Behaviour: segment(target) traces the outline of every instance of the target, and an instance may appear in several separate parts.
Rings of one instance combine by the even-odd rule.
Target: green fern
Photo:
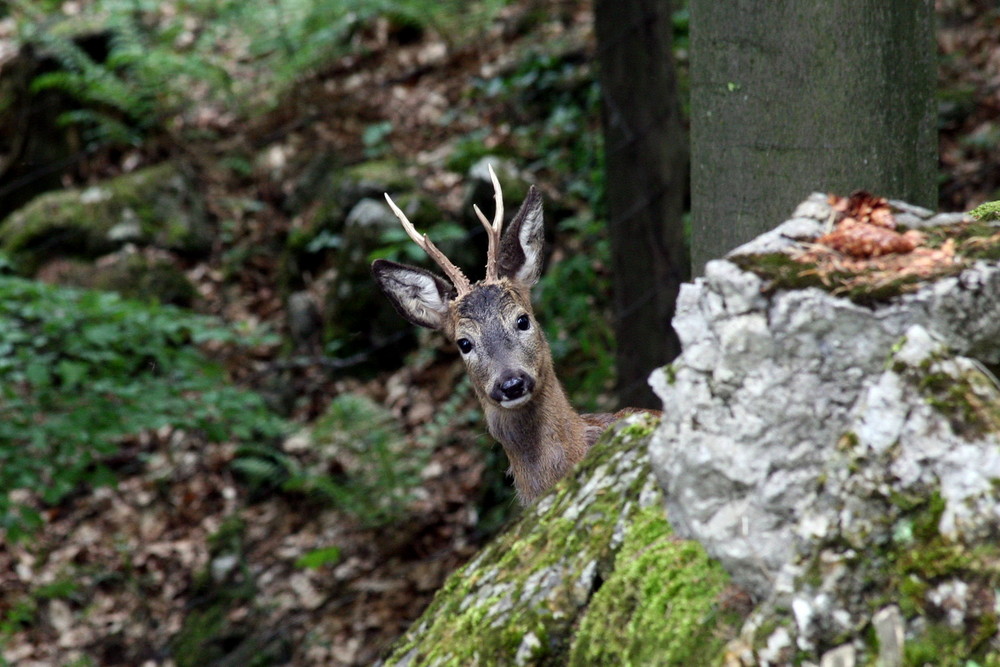
[[[154,131],[167,131],[172,125],[169,121],[196,107],[209,107],[246,117],[269,111],[286,99],[290,90],[320,67],[353,49],[352,36],[378,16],[389,16],[400,22],[435,28],[446,36],[471,34],[491,19],[507,0],[483,0],[467,3],[426,0],[346,0],[338,3],[321,0],[188,0],[175,15],[163,12],[160,3],[143,0],[97,0],[83,5],[83,14],[70,20],[57,14],[45,14],[31,0],[9,0],[11,13],[17,21],[19,41],[39,47],[58,61],[62,69],[36,78],[34,90],[59,89],[77,99],[83,110],[65,115],[62,121],[82,125],[94,143],[137,143]],[[80,26],[108,33],[110,52],[104,62],[95,62],[73,39],[82,32]]]

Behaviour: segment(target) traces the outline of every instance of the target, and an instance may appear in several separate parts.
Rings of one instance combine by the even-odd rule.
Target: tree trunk
[[[691,0],[692,249],[694,266],[699,273],[706,263],[782,221],[812,190],[846,193],[860,189],[930,207],[936,206],[936,122],[934,101],[935,51],[930,0],[776,0],[772,2]]]
[[[618,396],[622,404],[639,407],[659,405],[647,384],[647,375],[679,354],[679,343],[670,325],[680,284],[690,276],[689,257],[683,234],[682,217],[687,176],[687,150],[678,101],[672,46],[671,3],[667,0],[595,0],[595,24],[597,36],[599,75],[603,96],[607,195],[616,317]]]

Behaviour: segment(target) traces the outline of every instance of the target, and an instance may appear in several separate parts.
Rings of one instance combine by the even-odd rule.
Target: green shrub
[[[343,393],[332,401],[325,414],[316,421],[308,436],[308,447],[294,454],[258,443],[249,443],[241,447],[233,467],[257,484],[266,487],[279,487],[285,491],[299,493],[352,515],[367,526],[385,525],[405,515],[416,490],[422,483],[421,472],[426,464],[430,449],[410,446],[394,416],[382,406],[361,395]]]
[[[284,427],[267,409],[259,395],[229,385],[221,368],[207,359],[197,345],[209,341],[228,343],[260,342],[261,338],[220,324],[214,320],[172,307],[151,305],[124,299],[115,294],[54,287],[14,277],[0,276],[0,490],[0,528],[6,529],[8,538],[18,539],[41,521],[35,509],[11,500],[10,492],[18,488],[33,491],[47,504],[57,504],[82,484],[98,485],[113,482],[114,476],[101,461],[118,451],[122,437],[165,426],[203,432],[210,441],[247,440],[278,435]]]

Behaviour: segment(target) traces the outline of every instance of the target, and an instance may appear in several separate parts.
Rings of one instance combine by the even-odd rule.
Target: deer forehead
[[[470,293],[463,296],[454,303],[453,311],[456,322],[460,325],[464,322],[468,321],[480,324],[496,321],[505,321],[531,311],[530,304],[525,297],[507,281],[492,283],[476,285]]]
[[[455,337],[475,337],[491,348],[495,345],[509,346],[513,339],[513,330],[517,318],[523,314],[532,314],[530,303],[522,293],[511,285],[502,283],[477,285],[472,291],[455,302],[452,310]]]

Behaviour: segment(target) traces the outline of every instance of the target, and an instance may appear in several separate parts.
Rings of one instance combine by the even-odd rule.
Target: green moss
[[[845,432],[840,437],[836,445],[837,450],[841,452],[850,452],[856,449],[859,443],[859,439],[856,433],[852,432]]]
[[[909,525],[908,535],[907,539],[895,539],[892,544],[886,545],[865,566],[872,570],[866,574],[881,593],[870,598],[872,611],[888,604],[897,604],[906,619],[921,617],[923,630],[918,636],[908,637],[905,647],[905,665],[937,664],[965,664],[971,659],[982,665],[988,646],[988,640],[997,634],[996,614],[991,602],[988,610],[976,609],[974,600],[991,599],[1000,584],[1000,550],[990,544],[971,549],[940,534],[939,524],[947,503],[935,490],[922,504],[908,509],[895,522],[895,526]],[[956,628],[948,625],[940,609],[934,608],[927,594],[938,585],[953,580],[963,581],[969,588],[965,598],[970,601],[962,625]],[[955,658],[955,663],[941,663],[943,645],[948,647],[948,658]]]
[[[970,215],[978,220],[985,222],[994,221],[1000,221],[1000,201],[995,201],[982,204],[969,212]]]
[[[938,667],[964,667],[992,665],[1000,665],[1000,654],[994,653],[983,654],[981,650],[984,639],[977,633],[970,635],[964,627],[952,628],[943,623],[931,623],[921,635],[907,639],[904,645],[904,659],[903,664],[909,667],[923,667],[928,664]]]
[[[127,241],[155,245],[188,253],[199,252],[207,248],[208,239],[204,227],[204,213],[196,191],[175,165],[166,163],[118,177],[94,187],[56,191],[42,195],[8,217],[0,228],[0,247],[12,256],[20,270],[30,273],[53,254],[89,257],[96,257]]]
[[[996,390],[989,378],[979,371],[970,370],[957,374],[932,363],[925,371],[925,375],[916,379],[917,387],[929,405],[947,417],[955,433],[969,439],[979,438],[988,433],[1000,433],[1000,401],[996,401]]]
[[[812,547],[794,587],[806,597],[820,594],[832,596],[861,622],[837,635],[823,636],[822,643],[829,647],[860,640],[865,648],[859,657],[859,664],[873,664],[879,649],[873,629],[863,621],[889,605],[898,607],[907,626],[905,665],[983,663],[997,658],[990,653],[991,640],[997,635],[996,591],[1000,590],[1000,547],[988,539],[970,544],[941,533],[940,525],[948,504],[935,484],[887,491],[882,512],[873,508]],[[873,452],[842,444],[856,437],[841,437],[844,471],[852,470],[852,462],[868,459],[861,469],[866,478],[895,457],[891,447],[880,461],[869,460]],[[777,626],[785,624],[795,633],[790,610],[771,608],[760,622],[761,631],[754,632],[754,645],[762,646]],[[962,620],[953,626],[955,606],[946,599],[943,604],[931,592],[956,581],[965,585],[956,594],[961,600]],[[954,662],[942,662],[942,647],[947,647],[947,658]],[[880,497],[868,497],[866,503],[879,503]],[[807,655],[802,658],[814,661],[819,655]],[[877,484],[877,480],[868,479],[867,484]]]
[[[772,293],[782,290],[799,290],[812,287],[845,297],[857,304],[869,307],[885,302],[908,291],[925,279],[914,276],[906,276],[884,283],[846,287],[847,282],[855,278],[857,274],[845,271],[831,271],[820,277],[815,263],[797,261],[783,253],[758,255],[739,255],[729,259],[743,270],[752,272],[769,281],[765,292]],[[958,268],[949,267],[949,273],[958,272]]]
[[[804,289],[810,287],[824,288],[824,284],[814,272],[815,264],[798,262],[782,252],[771,254],[741,255],[734,256],[729,260],[745,271],[750,271],[771,281],[767,291],[771,292],[781,289]]]
[[[387,663],[477,665],[513,664],[517,656],[531,664],[564,663],[572,650],[582,658],[600,649],[596,637],[603,623],[601,614],[612,611],[629,620],[636,635],[620,639],[638,648],[648,639],[641,635],[665,607],[672,617],[662,625],[675,634],[658,645],[671,645],[678,656],[695,628],[708,628],[700,636],[700,646],[717,646],[726,633],[711,633],[725,613],[714,603],[726,579],[717,565],[711,563],[697,545],[673,539],[660,508],[659,488],[651,474],[645,450],[656,419],[649,415],[635,415],[607,433],[570,478],[565,479],[461,570],[452,575],[423,615],[397,645]],[[645,583],[641,574],[657,567],[656,577]],[[579,639],[578,626],[589,628],[586,640]]]
[[[620,432],[620,436],[637,440],[647,438],[654,432],[659,423],[659,417],[653,417],[650,419],[637,420],[624,425]]]
[[[1000,259],[1000,229],[994,224],[990,224],[985,220],[977,222],[967,222],[950,225],[926,228],[920,230],[925,237],[925,244],[932,248],[939,248],[950,239],[955,245],[955,250],[959,257],[964,258],[967,262],[959,262],[964,266],[969,261],[980,260],[993,260]]]
[[[711,656],[720,654],[740,617],[720,609],[720,596],[729,579],[719,564],[709,559],[699,544],[674,538],[661,510],[654,506],[642,511],[631,526],[617,557],[613,573],[593,597],[576,633],[569,659],[571,665],[623,664],[642,665],[654,664],[671,665],[703,664]]]

